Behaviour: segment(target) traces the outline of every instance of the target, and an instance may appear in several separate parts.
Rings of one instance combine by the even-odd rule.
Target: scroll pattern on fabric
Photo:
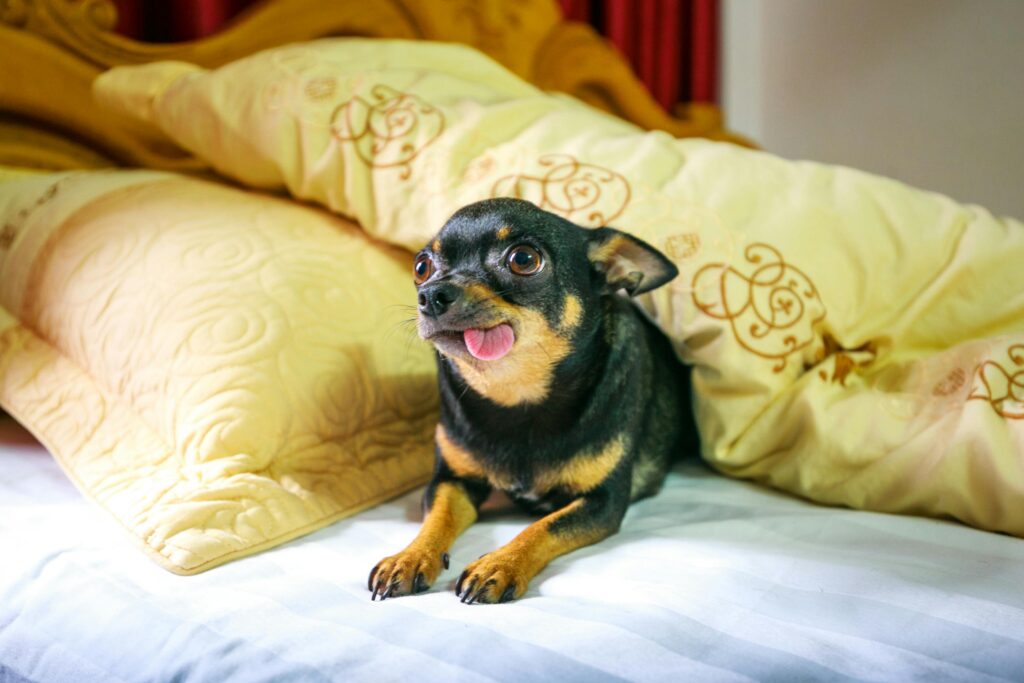
[[[445,128],[445,118],[442,112],[416,95],[401,92],[382,84],[371,87],[369,101],[358,95],[338,106],[331,117],[331,132],[336,139],[353,145],[360,159],[373,168],[399,168],[401,180],[408,179],[412,175],[411,163],[422,151],[439,137]],[[316,93],[327,88],[326,83],[317,85]]]
[[[745,261],[750,265],[743,269],[723,263],[706,264],[693,277],[693,301],[700,311],[714,318],[728,321],[735,338],[742,348],[760,357],[775,360],[772,372],[779,373],[786,367],[790,355],[812,344],[815,339],[815,325],[826,317],[826,309],[815,286],[804,272],[785,261],[778,250],[764,243],[754,243],[744,250]]]
[[[607,225],[622,214],[631,199],[631,187],[625,177],[614,171],[595,165],[582,162],[569,154],[549,154],[537,158],[537,172],[508,175],[496,181],[492,188],[491,197],[512,197],[529,200],[544,210],[552,212],[585,227],[595,228]]]
[[[1010,363],[1006,365],[993,360],[986,360],[977,366],[974,376],[974,384],[967,400],[983,400],[988,402],[996,413],[1007,419],[1024,419],[1024,344],[1011,344],[1005,351]]]

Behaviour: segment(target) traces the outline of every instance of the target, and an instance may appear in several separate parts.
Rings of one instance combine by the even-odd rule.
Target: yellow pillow
[[[723,472],[760,481],[824,502],[877,510],[950,516],[981,527],[1024,534],[1024,224],[895,182],[844,168],[787,161],[736,146],[645,132],[578,102],[537,91],[477,53],[451,45],[363,40],[329,40],[266,51],[213,71],[173,62],[115,69],[97,79],[96,94],[109,105],[149,123],[231,176],[262,187],[277,187],[355,218],[365,230],[395,244],[418,249],[462,204],[493,196],[520,196],[586,227],[609,224],[633,233],[665,251],[681,270],[676,280],[640,301],[694,368],[694,398],[705,458]]]
[[[0,184],[0,403],[46,445],[80,489],[114,515],[160,565],[174,573],[193,574],[308,532],[421,484],[430,472],[436,406],[433,359],[425,345],[410,343],[404,306],[414,299],[408,254],[370,241],[347,221],[290,202],[163,173],[128,171],[26,176]]]

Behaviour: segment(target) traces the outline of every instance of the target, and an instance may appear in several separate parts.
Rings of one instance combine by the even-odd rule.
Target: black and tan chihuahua
[[[555,557],[615,534],[630,502],[657,492],[674,456],[689,445],[694,433],[690,414],[687,376],[667,340],[618,290],[633,296],[661,286],[676,276],[677,268],[647,243],[611,228],[585,229],[520,199],[490,199],[459,209],[415,260],[420,336],[434,344],[437,354],[441,407],[434,473],[424,495],[425,522],[408,548],[379,562],[368,577],[373,599],[425,592],[449,562],[448,551],[457,536],[476,520],[479,506],[496,488],[541,517],[505,546],[469,564],[454,588],[464,602],[503,602],[522,596],[530,580]]]

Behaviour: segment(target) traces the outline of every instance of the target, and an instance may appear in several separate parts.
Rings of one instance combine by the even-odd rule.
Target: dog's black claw
[[[402,578],[400,572],[395,572],[390,576],[390,580],[385,589],[382,589],[381,600],[391,597],[400,584]]]
[[[450,554],[446,552],[442,554],[442,563],[445,570],[449,569],[450,563]]]
[[[502,603],[508,602],[512,600],[514,595],[515,589],[515,584],[510,584],[505,590],[499,598],[499,602]]]
[[[472,604],[476,603],[479,599],[487,590],[494,582],[492,581],[487,581],[474,593],[467,604]]]
[[[476,585],[477,581],[474,579],[466,588],[461,600],[462,604],[468,604],[468,603],[473,595],[473,591]]]
[[[375,601],[377,598],[383,586],[383,581],[379,579],[375,586],[371,597],[371,601]]]
[[[455,592],[457,596],[461,596],[462,592],[462,586],[464,581],[467,577],[469,571],[464,571],[460,576],[456,584],[455,588]]]
[[[375,576],[379,569],[379,565],[376,565],[371,571],[369,575],[368,582],[368,590],[373,591],[373,580]]]
[[[427,590],[429,587],[426,583],[425,576],[421,573],[417,573],[413,581],[412,592],[415,594],[421,593]]]

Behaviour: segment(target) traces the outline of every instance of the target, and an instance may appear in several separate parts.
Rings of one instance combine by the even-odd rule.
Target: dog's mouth
[[[511,351],[516,339],[515,333],[511,325],[506,322],[488,327],[470,327],[459,329],[441,329],[424,334],[424,338],[433,343],[437,349],[446,355],[461,356],[466,354],[480,361],[495,361],[505,356]]]

